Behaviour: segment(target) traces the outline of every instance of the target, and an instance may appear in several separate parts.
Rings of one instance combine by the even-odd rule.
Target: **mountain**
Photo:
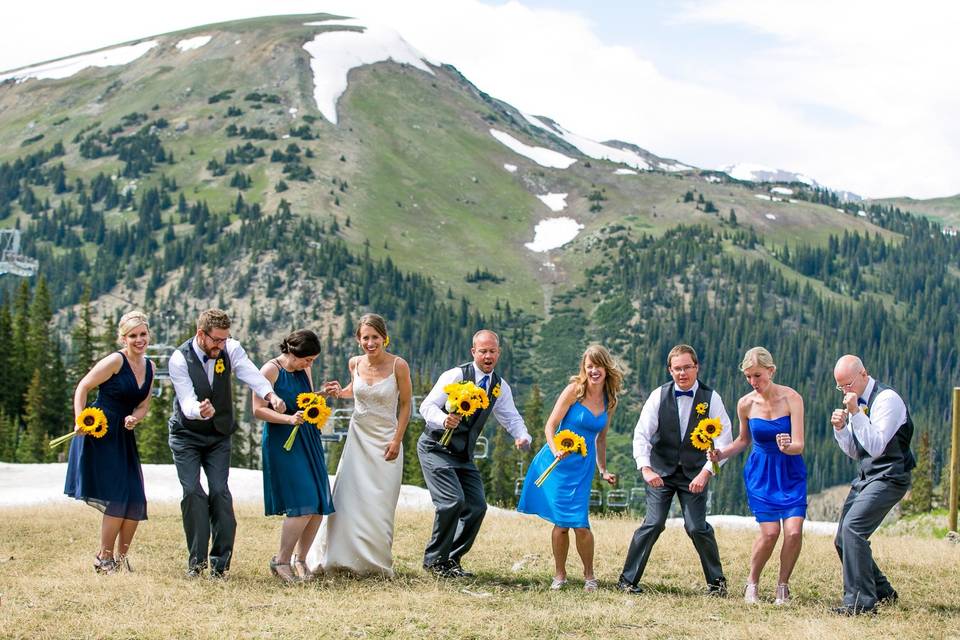
[[[925,216],[946,226],[952,227],[954,234],[960,226],[960,194],[954,196],[928,199],[917,199],[906,197],[871,200],[867,202],[884,206],[895,207],[905,211],[910,211]]]
[[[481,90],[452,66],[426,59],[397,33],[368,22],[326,15],[272,17],[208,25],[0,74],[0,228],[22,231],[21,252],[40,263],[35,281],[0,275],[0,368],[15,377],[0,396],[0,460],[4,455],[3,415],[13,422],[14,450],[42,451],[43,433],[70,419],[65,394],[91,353],[113,347],[81,337],[90,315],[104,336],[120,311],[138,305],[151,315],[155,341],[173,344],[187,336],[198,310],[213,305],[226,308],[256,361],[268,356],[289,329],[308,325],[325,337],[318,377],[341,376],[354,347],[352,322],[365,310],[380,312],[390,321],[391,346],[410,361],[419,393],[444,368],[466,357],[471,333],[484,324],[504,335],[503,374],[511,381],[541,442],[543,420],[588,342],[603,341],[623,360],[627,373],[624,400],[610,439],[611,461],[631,484],[630,432],[644,398],[664,377],[663,359],[671,344],[690,341],[702,352],[705,376],[723,392],[730,410],[745,387],[735,366],[746,347],[764,343],[781,362],[780,379],[802,390],[809,403],[811,491],[842,481],[850,469],[824,426],[834,398],[829,381],[832,360],[844,352],[862,353],[878,376],[903,386],[942,457],[947,380],[960,378],[955,307],[960,304],[960,246],[936,224],[885,204],[861,205],[801,179],[773,187],[690,166],[626,142],[588,140],[547,117],[526,114]],[[485,465],[501,502],[512,495],[513,462],[493,471],[506,454]],[[742,511],[742,484],[729,479],[718,485],[714,505]],[[241,451],[255,465],[256,429],[249,420]],[[163,439],[148,429],[152,452],[162,455]],[[510,448],[490,431],[491,446]]]
[[[739,163],[725,166],[718,170],[737,180],[761,183],[772,183],[799,184],[814,188],[826,188],[821,184],[806,175],[786,170],[768,167],[763,165],[748,163]],[[842,202],[850,202],[862,200],[860,195],[844,190],[832,190]]]

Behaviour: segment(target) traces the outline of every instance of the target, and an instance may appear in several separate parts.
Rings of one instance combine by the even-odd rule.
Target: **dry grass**
[[[135,574],[97,577],[92,570],[99,514],[82,504],[0,511],[0,638],[279,638],[358,637],[555,638],[817,638],[956,638],[960,599],[956,586],[960,548],[940,540],[877,535],[874,542],[875,555],[901,593],[901,603],[875,617],[836,619],[825,610],[837,602],[841,583],[839,565],[829,537],[809,535],[793,580],[794,606],[776,609],[770,602],[774,580],[770,566],[761,586],[766,603],[748,608],[735,595],[722,601],[701,596],[702,577],[693,548],[681,529],[667,529],[654,551],[644,582],[648,592],[640,596],[624,596],[613,589],[635,521],[617,518],[596,519],[598,594],[584,594],[581,581],[572,579],[566,590],[556,594],[547,589],[552,572],[548,525],[538,519],[491,512],[465,566],[479,574],[473,581],[437,581],[419,570],[420,556],[432,522],[431,512],[399,512],[395,546],[398,578],[391,580],[338,577],[292,587],[281,586],[269,574],[266,565],[275,548],[280,519],[262,517],[256,504],[239,505],[239,537],[230,581],[188,580],[183,575],[185,553],[178,508],[174,505],[154,505],[151,519],[140,528],[133,556]],[[753,534],[721,529],[718,536],[727,574],[734,586],[743,583]],[[574,555],[570,578],[582,577]],[[520,560],[525,565],[517,572],[512,567]]]

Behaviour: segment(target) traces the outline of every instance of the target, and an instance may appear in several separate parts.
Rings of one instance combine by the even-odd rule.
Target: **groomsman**
[[[523,419],[516,408],[510,386],[493,370],[500,356],[499,338],[493,331],[481,330],[474,335],[471,352],[473,361],[444,372],[418,408],[426,423],[424,431],[417,443],[417,450],[424,478],[436,510],[433,532],[424,554],[423,567],[439,577],[473,577],[461,567],[460,560],[470,549],[477,535],[487,507],[481,476],[473,461],[474,446],[490,414],[514,437],[516,448],[528,448],[531,440]],[[447,394],[443,390],[447,385],[465,380],[471,381],[487,391],[490,406],[463,419],[457,413],[448,414],[445,409]],[[448,446],[441,446],[438,441],[447,429],[454,430]]]
[[[698,380],[699,363],[695,349],[682,343],[674,347],[667,356],[667,368],[673,380],[654,390],[646,400],[634,431],[633,454],[646,485],[646,513],[643,524],[634,532],[617,588],[628,593],[637,594],[643,592],[639,584],[654,544],[663,530],[674,495],[678,497],[682,511],[685,529],[699,555],[709,594],[724,596],[727,589],[713,528],[706,522],[707,486],[712,476],[712,464],[706,460],[705,452],[695,448],[691,441],[692,432],[701,418],[719,418],[723,429],[714,444],[720,449],[732,442],[731,423],[719,394]]]
[[[248,357],[238,341],[229,337],[230,319],[222,310],[211,309],[199,314],[196,336],[183,343],[171,356],[168,365],[176,396],[169,424],[169,443],[183,491],[181,510],[189,555],[187,576],[199,577],[207,566],[209,545],[210,577],[222,578],[230,567],[236,528],[232,499],[227,483],[231,451],[231,434],[238,428],[234,416],[230,374],[235,372],[238,378],[280,413],[285,412],[285,405]],[[200,484],[201,467],[206,474],[209,496]]]
[[[843,393],[843,408],[834,411],[831,418],[835,437],[842,450],[859,463],[859,470],[843,507],[834,544],[841,559],[844,586],[843,603],[833,611],[843,616],[873,612],[877,606],[897,602],[898,594],[873,560],[869,539],[891,509],[905,494],[911,484],[911,471],[916,465],[910,446],[914,428],[908,409],[900,395],[891,388],[869,376],[860,358],[853,355],[845,355],[837,361],[834,371],[838,391]]]

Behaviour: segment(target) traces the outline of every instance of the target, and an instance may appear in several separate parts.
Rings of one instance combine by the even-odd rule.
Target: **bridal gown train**
[[[370,386],[355,372],[353,382],[354,410],[333,487],[333,501],[336,512],[325,519],[307,558],[308,565],[314,570],[330,571],[345,570],[360,574],[376,574],[393,577],[392,546],[395,511],[401,487],[403,458],[402,448],[397,458],[389,462],[384,459],[385,448],[392,440],[397,430],[397,410],[399,393],[395,373]]]

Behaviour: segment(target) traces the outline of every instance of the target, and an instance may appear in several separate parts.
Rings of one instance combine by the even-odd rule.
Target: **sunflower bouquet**
[[[465,418],[473,415],[476,411],[486,409],[489,405],[489,399],[485,390],[470,381],[454,382],[444,387],[443,391],[448,394],[445,406],[447,413],[455,413]],[[439,444],[447,446],[451,440],[454,429],[446,429],[444,433],[439,440]]]
[[[303,413],[303,420],[311,424],[315,425],[317,429],[321,429],[324,425],[332,413],[332,411],[326,404],[324,397],[318,393],[312,392],[298,393],[297,400],[297,406]],[[300,425],[296,423],[291,431],[290,435],[283,446],[285,450],[290,451],[297,433]]]
[[[96,438],[101,438],[106,435],[108,428],[107,418],[102,410],[96,407],[86,407],[77,417],[76,424],[79,428],[64,435],[51,440],[49,444],[51,448],[56,447],[70,440],[79,432],[85,435],[90,435]]]
[[[719,418],[707,418],[705,417],[698,422],[691,435],[691,442],[696,449],[703,451],[711,451],[715,450],[714,440],[722,433],[723,427]],[[719,474],[719,464],[713,461],[712,466],[712,470],[715,476]]]
[[[553,439],[555,447],[562,453],[580,453],[584,458],[587,454],[587,445],[584,437],[575,433],[567,428],[556,433]],[[535,486],[540,487],[562,459],[557,456],[543,473],[536,479]]]

